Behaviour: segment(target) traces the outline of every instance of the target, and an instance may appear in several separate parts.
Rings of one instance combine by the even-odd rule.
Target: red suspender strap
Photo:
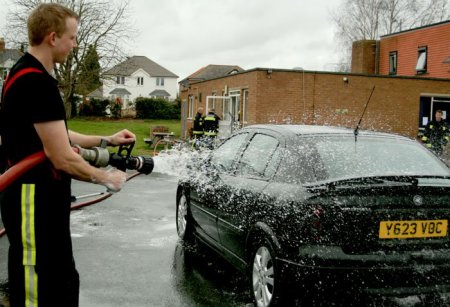
[[[26,74],[31,73],[43,73],[42,71],[36,68],[35,68],[29,67],[31,68],[26,68],[19,71],[15,74],[14,75],[10,80],[9,75],[9,73],[5,80],[4,84],[3,97],[4,97],[7,91],[10,87],[16,80],[18,78]]]

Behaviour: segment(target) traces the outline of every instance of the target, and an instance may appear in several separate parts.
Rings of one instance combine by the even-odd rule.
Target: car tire
[[[190,243],[194,243],[192,220],[189,214],[189,206],[187,198],[184,191],[179,194],[177,200],[176,221],[177,231],[179,238],[185,242]]]
[[[256,307],[282,306],[285,301],[281,279],[279,278],[279,274],[275,260],[276,255],[271,243],[268,239],[264,239],[255,244],[254,245],[252,255],[250,259],[250,267],[249,271],[251,286],[250,284],[251,296]]]

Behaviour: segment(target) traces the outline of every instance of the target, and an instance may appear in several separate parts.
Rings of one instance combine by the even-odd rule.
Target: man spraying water
[[[79,286],[79,279],[73,258],[70,228],[71,178],[103,185],[112,191],[120,191],[126,179],[125,172],[118,170],[107,171],[90,165],[72,149],[71,143],[86,148],[98,146],[104,138],[109,145],[129,144],[135,141],[135,135],[126,129],[110,136],[92,136],[80,134],[67,129],[64,105],[60,95],[57,82],[53,77],[53,69],[57,63],[63,63],[73,48],[77,46],[76,39],[79,18],[76,13],[58,4],[40,4],[28,17],[29,50],[12,69],[3,87],[1,111],[1,126],[2,145],[10,168],[32,154],[43,151],[46,157],[45,161],[26,173],[8,187],[2,194],[1,213],[10,244],[8,269],[9,273],[10,303],[14,306],[78,306]]]

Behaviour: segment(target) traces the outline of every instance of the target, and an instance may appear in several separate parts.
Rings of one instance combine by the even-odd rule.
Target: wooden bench
[[[152,146],[152,145],[156,146],[157,143],[165,137],[170,136],[172,133],[169,132],[169,128],[166,126],[155,126],[150,128],[150,137],[148,138],[144,138],[144,142]]]

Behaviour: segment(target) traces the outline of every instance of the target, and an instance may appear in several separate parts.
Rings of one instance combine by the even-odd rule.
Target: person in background
[[[215,138],[216,137],[218,133],[220,117],[219,116],[215,114],[215,109],[212,108],[204,118],[204,135],[206,136]]]
[[[213,149],[215,146],[216,137],[217,137],[219,129],[219,125],[220,117],[215,114],[215,109],[212,108],[204,118],[204,146],[209,149]]]
[[[193,138],[196,139],[200,138],[202,137],[204,133],[203,128],[204,119],[203,114],[203,108],[201,107],[199,107],[195,116],[193,124]]]
[[[73,144],[88,148],[100,145],[102,139],[106,139],[109,145],[129,144],[135,141],[135,135],[126,129],[109,136],[84,135],[68,130],[64,106],[53,71],[56,64],[64,63],[72,49],[77,46],[77,35],[79,18],[75,12],[61,5],[54,3],[39,4],[30,14],[27,21],[29,44],[28,52],[24,54],[12,68],[3,88],[1,106],[1,129],[2,145],[9,167],[13,166],[34,153],[44,152],[47,159],[12,183],[2,194],[1,214],[10,245],[8,262],[9,294],[10,305],[14,307],[31,306],[62,306],[69,307],[78,306],[79,296],[79,278],[73,257],[70,228],[71,178],[104,185],[111,191],[120,191],[126,179],[126,173],[118,170],[105,170],[91,166],[71,148]]]
[[[427,125],[422,139],[426,147],[433,151],[438,156],[442,155],[443,151],[449,140],[450,136],[449,126],[448,125],[443,118],[443,110],[436,110],[435,115],[435,120],[430,121]]]

